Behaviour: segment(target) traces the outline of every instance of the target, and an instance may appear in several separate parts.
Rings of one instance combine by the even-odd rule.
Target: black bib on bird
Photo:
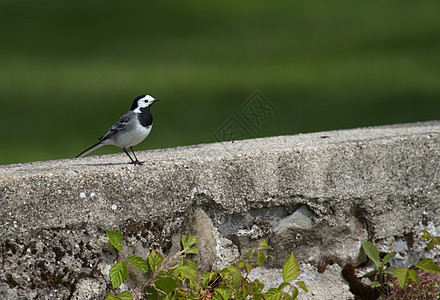
[[[143,126],[147,127],[152,125],[153,121],[153,117],[150,111],[150,107],[140,108],[141,113],[137,115],[138,119],[142,126]]]

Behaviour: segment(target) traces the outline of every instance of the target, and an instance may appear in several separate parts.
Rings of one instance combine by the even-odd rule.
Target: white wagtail
[[[76,158],[82,157],[104,145],[115,145],[121,147],[125,153],[129,156],[132,164],[143,164],[137,158],[132,147],[143,141],[149,134],[151,130],[153,122],[153,118],[150,109],[151,105],[160,99],[155,99],[149,95],[140,95],[134,99],[130,110],[119,118],[119,119],[108,131],[105,135],[99,138],[99,142],[80,153]],[[134,161],[127,151],[127,148],[130,148],[134,156],[135,160]]]

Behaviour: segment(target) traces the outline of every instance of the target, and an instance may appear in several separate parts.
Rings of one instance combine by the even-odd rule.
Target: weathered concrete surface
[[[147,163],[142,166],[128,165],[124,154],[0,166],[0,298],[13,299],[100,298],[109,290],[108,269],[117,257],[106,242],[105,229],[121,229],[129,252],[145,256],[152,246],[166,253],[176,248],[176,237],[183,233],[197,233],[200,241],[200,266],[202,270],[222,266],[245,253],[249,246],[264,238],[275,247],[268,254],[268,267],[279,268],[292,250],[299,261],[315,266],[334,262],[340,266],[357,260],[361,240],[371,239],[384,251],[402,249],[400,263],[407,263],[425,254],[417,246],[416,231],[427,226],[435,232],[440,226],[440,122],[431,122],[267,138],[140,152],[137,156]],[[309,276],[313,287],[313,277]]]

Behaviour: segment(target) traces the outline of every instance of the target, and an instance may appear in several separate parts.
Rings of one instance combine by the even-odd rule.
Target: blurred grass
[[[210,142],[214,141],[213,134],[229,117],[237,113],[239,108],[254,91],[259,90],[280,112],[279,116],[265,123],[255,136],[267,136],[385,124],[439,119],[440,105],[440,1],[304,1],[274,2],[250,0],[237,2],[173,1],[168,4],[133,1],[118,2],[108,1],[14,1],[0,1],[0,124],[2,129],[0,164],[72,157],[93,143],[129,108],[134,97],[145,92],[163,100],[152,108],[155,121],[154,129],[146,141],[137,146],[137,150]],[[99,149],[94,154],[121,152],[118,148],[109,146]]]

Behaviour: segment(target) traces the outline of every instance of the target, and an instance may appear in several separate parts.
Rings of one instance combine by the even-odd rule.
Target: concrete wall
[[[430,122],[255,139],[139,152],[138,157],[147,162],[142,166],[128,165],[125,154],[110,155],[0,166],[0,299],[89,299],[101,298],[109,288],[108,269],[115,261],[116,255],[107,242],[104,229],[117,229],[123,232],[125,245],[128,252],[143,256],[153,247],[167,253],[176,250],[178,237],[184,232],[198,235],[200,249],[199,262],[202,271],[232,262],[260,240],[265,239],[275,248],[268,253],[267,268],[259,268],[254,272],[275,283],[283,261],[292,251],[303,264],[303,279],[313,288],[303,299],[348,299],[351,295],[345,282],[340,276],[340,268],[346,263],[355,263],[358,259],[360,242],[368,239],[377,244],[382,251],[399,250],[397,264],[412,264],[425,254],[416,235],[425,227],[435,234],[440,234],[440,122]]]

